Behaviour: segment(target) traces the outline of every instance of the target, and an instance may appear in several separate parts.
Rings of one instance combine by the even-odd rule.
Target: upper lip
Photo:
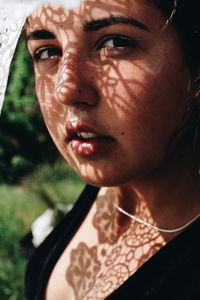
[[[97,129],[90,125],[82,123],[78,123],[68,122],[67,127],[66,125],[66,130],[67,140],[69,141],[71,140],[79,134],[84,132],[96,134],[99,137],[111,138],[108,136],[106,136],[101,132]]]

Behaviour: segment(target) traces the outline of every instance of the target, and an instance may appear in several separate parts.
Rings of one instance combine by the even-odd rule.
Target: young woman
[[[198,7],[197,1],[127,0],[88,0],[71,10],[66,10],[56,5],[49,5],[37,10],[28,18],[26,26],[28,47],[34,62],[37,95],[48,130],[62,155],[88,184],[72,210],[35,253],[28,264],[25,284],[26,300],[138,299],[200,299],[200,261],[199,257],[200,243],[200,222],[198,217],[200,212],[199,141],[199,121],[198,86],[200,38]]]

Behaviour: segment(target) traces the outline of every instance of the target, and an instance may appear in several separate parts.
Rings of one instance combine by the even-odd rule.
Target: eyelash
[[[51,59],[51,57],[56,56],[62,56],[62,52],[59,48],[55,47],[47,46],[46,48],[45,46],[39,49],[33,54],[32,59],[34,63],[50,60],[48,59]],[[50,57],[42,58],[41,57],[43,53],[44,55],[45,51],[51,51],[51,54],[53,54],[48,56]]]
[[[138,44],[138,42],[136,40],[126,36],[117,34],[112,34],[114,35],[107,35],[103,37],[99,40],[97,42],[95,45],[97,50],[99,50],[103,48],[135,48]],[[106,42],[110,41],[113,40],[113,46],[105,46]],[[118,45],[115,45],[114,42],[119,43]]]
[[[126,48],[134,48],[139,44],[136,40],[126,36],[117,34],[112,34],[114,35],[106,35],[101,38],[95,43],[95,47],[97,51],[101,51],[101,49],[107,48],[111,50],[121,49]],[[34,63],[47,61],[52,58],[50,57],[57,56],[62,56],[62,51],[58,48],[56,47],[46,46],[43,47],[39,49],[33,54],[32,59]],[[47,51],[51,51],[48,57],[42,58],[40,57]],[[111,41],[112,41],[113,45],[112,46],[108,45],[105,44]]]

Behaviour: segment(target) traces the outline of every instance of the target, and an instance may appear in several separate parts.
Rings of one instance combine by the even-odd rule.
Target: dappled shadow
[[[145,2],[141,7],[141,2],[118,0],[109,1],[102,0],[96,1],[90,0],[73,10],[65,10],[57,6],[47,6],[38,10],[28,19],[27,28],[29,50],[34,60],[37,94],[47,127],[56,145],[63,156],[86,182],[98,186],[118,186],[140,177],[144,176],[160,166],[164,160],[169,140],[177,130],[190,100],[188,89],[188,71],[184,63],[177,36],[173,27],[163,28],[165,21],[160,11],[156,11],[155,21],[151,19],[155,12],[153,4]],[[93,230],[95,230],[98,242],[93,247],[86,236],[70,254],[71,258],[69,267],[65,272],[69,283],[78,299],[103,299],[118,287],[167,242],[158,231],[132,221],[118,213],[114,205],[114,199],[124,208],[144,221],[155,224],[151,214],[142,201],[138,204],[138,195],[132,191],[133,198],[129,199],[129,192],[123,201],[109,188],[104,196],[98,196],[92,221]],[[76,139],[81,130],[85,132],[91,132],[105,139],[101,151],[91,148],[87,154],[78,152],[72,144],[73,139]],[[145,20],[143,8],[148,7],[149,13]]]
[[[124,15],[130,18],[130,11],[125,1],[115,1],[105,4],[103,0],[94,5],[94,1],[88,1],[74,10],[65,11],[58,6],[41,8],[29,18],[27,28],[28,34],[34,30],[48,30],[56,35],[51,45],[58,48],[60,52],[55,54],[48,62],[35,61],[36,83],[37,93],[46,124],[55,143],[62,154],[70,163],[84,180],[96,185],[112,185],[111,179],[105,177],[105,173],[109,174],[113,161],[112,157],[127,169],[128,162],[118,161],[119,157],[114,149],[107,154],[107,160],[102,168],[90,157],[85,158],[76,156],[67,142],[66,129],[70,126],[76,127],[84,125],[90,126],[98,131],[115,139],[119,138],[120,148],[126,140],[130,138],[130,148],[122,149],[120,157],[125,157],[132,147],[133,156],[128,158],[137,176],[139,169],[150,171],[153,165],[160,164],[165,154],[168,141],[181,121],[182,114],[187,104],[177,109],[178,103],[187,89],[187,85],[177,88],[176,80],[182,66],[176,63],[170,55],[170,49],[177,41],[171,42],[170,38],[171,31],[166,28],[166,33],[160,30],[163,26],[164,21],[160,12],[157,29],[153,23],[153,28],[157,41],[154,51],[139,40],[146,39],[147,31],[153,29],[143,30],[139,26],[119,25],[117,30],[123,33],[127,31],[133,40],[128,42],[114,50],[109,47],[98,48],[99,39],[95,38],[95,34],[99,32],[104,35],[104,29],[96,30],[92,28],[85,30],[86,22],[91,22],[99,12],[102,18],[110,18],[110,11],[114,15]],[[29,47],[33,55],[34,47],[30,43],[36,43],[38,48],[50,44],[52,39],[40,42],[30,40]],[[134,6],[135,14],[142,14],[137,6]],[[165,43],[170,42],[166,51],[162,33],[165,38]],[[169,121],[169,115],[173,115],[175,111],[176,116]],[[118,122],[118,126],[112,131],[112,127]],[[169,61],[162,60],[167,54]],[[160,150],[156,158],[155,151],[159,148]],[[173,72],[169,69],[174,63]],[[109,30],[112,35],[113,30]],[[145,52],[149,51],[148,56]]]
[[[152,256],[166,243],[160,233],[142,224],[132,221],[127,217],[120,223],[120,216],[114,205],[115,192],[109,189],[106,194],[97,198],[96,211],[93,220],[93,226],[96,228],[98,236],[98,243],[93,247],[89,247],[88,237],[83,238],[84,242],[80,243],[77,248],[72,250],[71,255],[70,264],[66,272],[67,280],[73,288],[77,299],[104,299],[128,279],[132,275]],[[149,222],[153,222],[152,218],[142,206],[134,212],[143,220]]]

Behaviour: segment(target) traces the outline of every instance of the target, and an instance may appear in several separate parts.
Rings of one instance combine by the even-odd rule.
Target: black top
[[[105,299],[112,300],[122,299],[125,300],[131,299],[136,300],[153,300],[157,299],[164,300],[200,300],[200,217],[196,222],[170,242],[160,250],[152,257],[135,273],[121,286],[109,296]],[[25,281],[25,300],[43,300],[45,293],[47,282],[52,271],[61,254],[81,224],[93,203],[99,189],[98,188],[87,185],[71,211],[66,216],[63,220],[53,231],[36,251],[29,261],[26,272]]]

